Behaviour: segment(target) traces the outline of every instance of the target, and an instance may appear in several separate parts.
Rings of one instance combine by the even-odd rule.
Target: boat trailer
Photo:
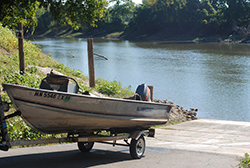
[[[78,143],[78,147],[81,152],[89,152],[93,148],[94,142],[104,143],[114,145],[112,146],[119,145],[124,146],[128,146],[130,150],[130,154],[133,159],[140,159],[143,155],[145,151],[145,140],[144,136],[154,137],[155,133],[155,129],[141,130],[134,130],[127,133],[119,134],[118,136],[115,132],[114,134],[110,132],[110,136],[94,134],[95,133],[83,135],[79,134],[77,135],[68,133],[68,136],[65,138],[42,139],[32,140],[24,140],[10,141],[8,134],[6,120],[13,117],[22,115],[20,111],[17,111],[11,114],[5,116],[4,112],[9,111],[9,103],[3,102],[0,94],[0,131],[1,129],[0,136],[0,150],[7,151],[13,146],[35,145],[42,144],[65,143],[76,142]],[[117,143],[117,140],[124,140],[125,143]]]

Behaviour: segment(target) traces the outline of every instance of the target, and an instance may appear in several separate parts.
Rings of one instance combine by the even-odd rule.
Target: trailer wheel
[[[81,152],[88,152],[93,148],[94,142],[78,142],[78,147]]]
[[[133,159],[140,159],[143,155],[145,151],[145,140],[143,135],[142,134],[138,140],[137,140],[133,138],[131,141],[130,146],[130,154]]]

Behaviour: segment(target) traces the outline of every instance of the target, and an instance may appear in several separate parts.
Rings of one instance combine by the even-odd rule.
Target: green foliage
[[[25,86],[28,86],[34,88],[39,88],[40,83],[42,78],[36,76],[36,74],[32,74],[27,71],[26,70],[25,74],[21,75],[21,74],[16,72],[12,73],[9,73],[4,76],[4,82],[9,83],[16,83],[21,84]]]
[[[116,31],[120,31],[124,30],[127,26],[128,21],[130,20],[133,14],[134,8],[135,6],[133,1],[131,0],[122,0],[124,1],[117,0],[115,4],[111,6],[107,6],[105,10],[105,13],[103,13],[103,17],[97,21],[96,22],[94,27],[89,23],[83,22],[79,22],[81,28],[78,30],[74,30],[71,35],[76,36],[93,31],[96,34],[100,36],[105,36],[105,35]],[[69,37],[68,33],[71,29],[70,27],[64,24],[65,25],[60,25],[56,22],[55,21],[51,15],[51,12],[47,12],[40,15],[38,15],[38,25],[36,29],[36,33],[41,34],[55,35],[55,34],[60,37],[66,36]],[[52,31],[50,32],[46,32],[48,29]]]
[[[228,35],[232,33],[232,26],[243,27],[247,27],[250,21],[250,0],[142,0],[143,4],[135,6],[132,0],[111,0],[113,6],[108,6],[107,0],[93,0],[89,1],[79,0],[77,1],[73,0],[61,1],[51,0],[47,1],[41,0],[26,0],[21,2],[17,0],[0,2],[0,22],[14,29],[17,23],[22,21],[27,28],[36,26],[38,20],[38,25],[37,30],[41,33],[47,33],[60,32],[61,36],[66,35],[71,31],[74,36],[80,35],[86,33],[93,32],[98,36],[104,36],[113,32],[119,32],[124,31],[124,35],[130,34],[132,38],[137,32],[137,36],[145,37],[156,33],[162,30],[166,32],[166,36],[172,36],[186,33],[193,34],[197,37],[202,37],[208,35]],[[79,33],[70,29],[72,28],[77,29],[81,28]]]
[[[13,0],[9,1],[4,1],[0,3],[0,23],[1,21],[3,25],[6,25],[10,27],[10,28],[14,28],[18,26],[16,25],[21,22],[23,23],[23,26],[29,29],[29,28],[33,28],[33,31],[36,25],[37,24],[35,14],[36,16],[36,12],[38,5],[37,1],[31,0],[20,1],[18,0]]]
[[[78,69],[79,70],[74,70],[72,74],[73,75],[77,77],[82,77],[83,71],[82,71]]]
[[[10,1],[4,1],[0,3],[0,22],[7,26],[14,29],[19,22],[23,22],[23,24],[27,29],[32,28],[34,29],[37,23],[37,16],[41,16],[44,12],[44,9],[49,10],[54,18],[54,20],[58,22],[63,25],[69,25],[75,29],[79,29],[82,22],[88,22],[91,26],[95,26],[95,23],[101,18],[102,18],[105,11],[105,6],[109,3],[105,0],[93,0],[89,1],[81,0],[70,0],[64,1],[50,0],[46,1],[42,0],[25,0],[21,1],[17,0],[12,0]],[[36,11],[37,11],[38,7],[43,9],[37,12],[40,12],[36,15]]]
[[[137,36],[145,36],[155,34],[155,32],[164,31],[166,32],[165,36],[170,36],[182,34],[184,33],[189,34],[193,33],[196,37],[201,36],[221,34],[222,35],[232,33],[232,25],[240,27],[242,26],[247,27],[250,22],[250,1],[246,0],[237,1],[233,0],[165,0],[144,0],[142,5],[137,7],[126,31],[125,29],[125,34],[133,34],[136,30]]]
[[[104,0],[94,0],[88,1],[80,0],[76,1],[72,0],[68,0],[65,2],[58,3],[58,1],[46,1],[40,0],[40,6],[46,7],[44,8],[50,7],[50,11],[55,20],[59,22],[60,24],[67,25],[65,24],[71,25],[74,29],[78,29],[82,25],[79,23],[83,22],[87,22],[91,24],[89,25],[95,26],[95,22],[102,18],[105,11],[105,7],[108,1]]]
[[[125,3],[122,3],[118,0],[117,0],[115,4],[111,7],[110,6],[109,11],[111,18],[112,19],[120,19],[124,21],[124,19],[133,13],[133,9],[135,4],[132,0],[127,0],[123,2]]]
[[[21,118],[20,117],[16,117],[9,120],[8,119],[7,126],[9,134],[9,138],[12,140],[30,140],[38,138],[42,138],[46,136],[47,135],[38,132],[34,130],[25,124]]]
[[[90,88],[82,84],[79,84],[79,88],[80,87],[78,92],[81,94],[85,92],[86,91],[92,92],[93,90],[93,88]]]
[[[28,72],[32,74],[36,73],[38,70],[38,68],[34,66],[30,67],[29,67],[25,70]]]
[[[1,21],[0,23],[0,33],[1,31],[0,38],[1,44],[0,46],[6,50],[9,51],[18,47],[18,41],[15,36],[10,29],[2,27]]]
[[[130,86],[127,88],[122,88],[121,83],[114,80],[113,82],[110,82],[106,80],[99,78],[96,81],[97,85],[96,87],[97,91],[103,94],[105,94],[109,96],[115,96],[121,98],[132,95],[133,94],[131,90],[131,86]]]
[[[79,70],[74,70],[70,69],[67,65],[66,67],[63,63],[58,63],[54,65],[55,69],[63,74],[68,75],[66,76],[74,77],[72,76],[77,77],[79,77],[85,80],[87,80],[87,76],[86,78],[82,73],[83,73],[82,71],[78,69]]]
[[[248,153],[245,153],[245,158],[241,159],[240,162],[239,167],[245,168],[249,168],[250,166],[250,158]]]
[[[97,89],[100,93],[105,94],[109,96],[111,95],[115,95],[117,92],[117,88],[120,87],[120,83],[119,83],[116,81],[110,82],[106,80],[99,78],[96,81],[97,85],[98,83]]]

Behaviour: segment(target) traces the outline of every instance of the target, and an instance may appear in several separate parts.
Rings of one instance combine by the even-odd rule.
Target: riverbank
[[[166,99],[162,101],[160,100],[154,99],[153,102],[162,103],[169,103],[174,105],[171,111],[170,116],[170,120],[169,118],[170,124],[181,122],[187,121],[196,120],[198,119],[197,115],[198,109],[196,108],[190,108],[190,110],[187,110],[182,107],[178,105],[176,105],[172,102],[170,102]]]
[[[81,32],[76,32],[69,30],[52,31],[48,30],[48,31],[42,33],[40,32],[36,32],[32,35],[26,34],[25,38],[35,39],[36,38],[100,38],[105,39],[120,40],[141,41],[181,41],[189,43],[198,42],[221,42],[221,39],[227,40],[226,37],[213,37],[197,38],[196,36],[184,35],[183,34],[172,36],[166,35],[166,32],[162,31],[158,32],[154,34],[146,35],[140,35],[136,33],[134,33],[131,35],[125,35],[123,31],[121,32],[115,32],[107,33],[104,31],[100,31],[96,30],[85,33]]]
[[[65,29],[61,29],[63,30],[53,31],[49,30],[45,32],[41,33],[42,32],[36,32],[32,35],[26,35],[27,38],[43,38],[47,37],[52,38],[73,38],[71,37],[78,38],[93,38],[114,39],[120,40],[141,41],[170,41],[174,42],[179,41],[189,43],[194,43],[201,42],[199,43],[220,42],[224,42],[245,43],[250,43],[250,36],[245,37],[240,35],[219,35],[215,36],[197,37],[197,35],[194,35],[186,33],[182,33],[175,35],[170,35],[169,31],[162,30],[154,33],[152,34],[146,34],[142,35],[138,32],[134,32],[129,34],[125,34],[123,31],[119,32],[110,32],[108,33],[105,31],[94,30],[89,32],[81,32]]]

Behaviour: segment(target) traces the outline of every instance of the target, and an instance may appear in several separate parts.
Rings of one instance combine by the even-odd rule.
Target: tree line
[[[17,19],[25,21],[27,29],[32,25],[40,32],[49,29],[53,31],[61,29],[74,29],[79,32],[103,32],[108,33],[118,31],[124,31],[123,35],[129,37],[154,34],[162,31],[169,36],[181,34],[187,34],[195,36],[229,35],[235,32],[249,35],[250,23],[250,0],[142,0],[142,4],[136,4],[129,0],[113,0],[109,2],[105,0],[93,0],[89,1],[79,0],[24,0],[22,4],[17,0],[5,1],[8,2],[15,2],[11,4],[0,2],[0,12],[1,10],[0,20],[3,24],[14,27]],[[12,9],[17,12],[11,12]],[[26,10],[24,6],[28,6]]]
[[[134,13],[134,16],[129,24],[130,31],[134,31],[139,30],[148,33],[165,29],[171,33],[179,33],[188,31],[197,35],[202,36],[215,35],[219,34],[221,35],[230,33],[234,30],[235,32],[240,27],[247,27],[250,23],[250,0],[143,0],[143,4],[137,7]]]

